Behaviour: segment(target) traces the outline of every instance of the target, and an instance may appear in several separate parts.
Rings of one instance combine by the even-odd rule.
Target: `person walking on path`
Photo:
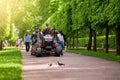
[[[28,52],[30,48],[31,38],[31,36],[29,30],[27,30],[25,35],[24,36],[24,41],[26,48],[26,52]]]
[[[59,31],[58,35],[57,35],[59,40],[61,51],[61,55],[63,55],[63,52],[62,51],[64,47],[64,42],[65,42],[63,33],[61,32],[63,31]]]

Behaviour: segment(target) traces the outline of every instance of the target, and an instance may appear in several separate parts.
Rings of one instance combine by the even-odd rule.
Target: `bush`
[[[109,48],[116,48],[116,42],[115,35],[109,35],[109,39],[108,43],[109,41],[108,45],[109,43]],[[98,37],[97,38],[97,47],[102,48],[104,45],[105,47],[105,36],[100,36]]]
[[[96,43],[98,48],[103,48],[105,45],[105,36],[97,36],[97,43]],[[115,35],[109,35],[109,48],[116,48],[116,39]],[[87,37],[85,38],[79,38],[78,45],[81,47],[87,47],[88,42],[89,38]],[[67,45],[70,45],[70,43],[69,39],[68,42],[69,44]],[[75,43],[76,45],[76,41],[75,39]],[[93,41],[93,40],[92,39],[92,41]]]
[[[79,38],[79,42],[78,40],[79,46],[86,47],[87,47],[88,41],[90,39],[86,38]]]

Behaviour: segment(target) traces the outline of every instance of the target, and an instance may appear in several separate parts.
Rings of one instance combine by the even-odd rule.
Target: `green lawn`
[[[85,55],[90,56],[101,58],[108,60],[120,62],[120,56],[116,55],[116,53],[114,52],[105,53],[105,52],[100,50],[96,52],[94,51],[90,51],[82,49],[69,49],[68,52],[72,52],[73,53]]]
[[[22,75],[21,77],[22,71],[22,60],[21,62],[22,57],[20,51],[18,49],[14,48],[8,48],[5,50],[0,51],[0,80],[22,80]]]

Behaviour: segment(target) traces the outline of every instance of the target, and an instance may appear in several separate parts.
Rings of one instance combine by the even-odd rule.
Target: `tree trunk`
[[[2,40],[0,40],[0,50],[2,50]]]
[[[78,48],[78,29],[77,31],[76,42],[76,48]]]
[[[120,25],[118,25],[116,29],[116,47],[117,51],[116,51],[118,56],[119,54],[120,56]]]
[[[93,51],[97,51],[96,44],[96,31],[94,29],[94,42],[93,47]]]
[[[71,40],[72,42],[72,37],[70,35],[70,49],[72,45]]]
[[[107,54],[108,52],[109,46],[108,42],[109,36],[109,27],[107,25],[106,29],[106,33],[105,46],[105,50]]]
[[[90,30],[89,38],[88,47],[87,45],[87,50],[91,50],[92,42],[92,28],[90,26],[89,30]]]
[[[75,36],[73,31],[73,39],[72,46],[74,49],[75,43]]]

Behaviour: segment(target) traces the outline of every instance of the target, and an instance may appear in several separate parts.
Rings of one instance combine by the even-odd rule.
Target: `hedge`
[[[97,47],[99,48],[103,48],[105,44],[105,36],[97,36]],[[116,36],[114,35],[109,35],[109,48],[116,48]],[[89,38],[87,37],[85,38],[79,38],[78,41],[78,46],[81,47],[87,47],[88,42]],[[72,41],[71,43],[69,39],[68,41],[68,45],[70,45],[71,44],[72,46]],[[76,41],[75,39],[75,43],[76,45]],[[92,39],[92,41],[93,41],[93,40]]]

